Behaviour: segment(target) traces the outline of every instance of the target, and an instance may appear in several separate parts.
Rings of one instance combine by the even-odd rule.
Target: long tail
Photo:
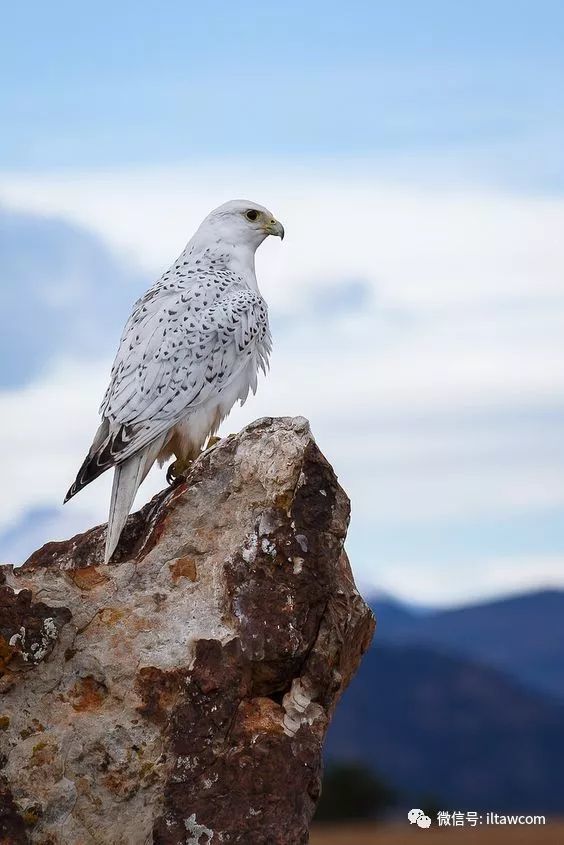
[[[130,511],[136,494],[142,480],[142,474],[145,462],[145,456],[143,451],[123,462],[115,468],[108,520],[105,553],[105,563],[108,563],[113,554]]]
[[[115,550],[139,487],[149,471],[164,443],[166,437],[162,437],[115,467],[107,530],[105,552],[105,564],[109,562]]]

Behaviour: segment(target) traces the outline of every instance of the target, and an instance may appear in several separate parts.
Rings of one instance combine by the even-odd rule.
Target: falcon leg
[[[177,457],[175,461],[169,465],[166,474],[166,480],[171,485],[184,480],[193,463],[193,458],[181,458]],[[205,449],[202,449],[200,454],[214,446],[222,439],[215,436],[213,436],[208,439]]]
[[[193,462],[191,459],[182,459],[178,458],[167,468],[166,479],[170,485],[185,480],[187,474]]]

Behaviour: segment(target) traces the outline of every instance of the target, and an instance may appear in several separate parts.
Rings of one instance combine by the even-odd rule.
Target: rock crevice
[[[349,519],[349,502],[302,418],[262,419],[222,441],[197,460],[186,482],[163,492],[130,518],[110,566],[103,566],[104,525],[64,542],[46,544],[20,568],[0,567],[0,843],[143,845],[147,843],[206,845],[237,842],[252,845],[296,845],[306,842],[320,787],[322,743],[332,713],[372,636],[374,618],[356,590],[343,546]]]

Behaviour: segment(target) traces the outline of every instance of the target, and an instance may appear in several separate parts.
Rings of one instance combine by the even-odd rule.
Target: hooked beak
[[[283,241],[285,232],[283,226],[280,222],[275,219],[271,219],[265,226],[265,231],[270,235],[279,236]]]

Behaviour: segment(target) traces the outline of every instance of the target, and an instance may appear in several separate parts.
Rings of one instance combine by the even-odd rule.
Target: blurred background
[[[274,338],[271,372],[255,396],[223,425],[225,434],[262,415],[304,415],[353,502],[348,548],[358,585],[373,604],[379,623],[374,644],[338,711],[328,739],[326,786],[313,843],[402,842],[443,834],[440,841],[562,842],[564,807],[564,439],[564,52],[564,6],[557,0],[343,2],[228,3],[134,2],[79,4],[58,0],[5,6],[0,39],[1,114],[0,177],[0,560],[19,564],[38,546],[105,521],[111,479],[105,475],[63,509],[60,503],[91,441],[113,354],[132,303],[174,259],[209,209],[239,196],[267,205],[286,226],[286,241],[265,244],[256,256],[259,282],[270,307]],[[551,827],[506,831],[488,825],[438,829],[437,812],[545,813]],[[409,807],[422,807],[434,821],[425,834],[406,821]],[[153,470],[136,500],[140,505],[165,484],[163,471]]]

